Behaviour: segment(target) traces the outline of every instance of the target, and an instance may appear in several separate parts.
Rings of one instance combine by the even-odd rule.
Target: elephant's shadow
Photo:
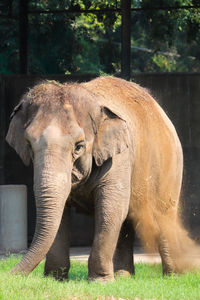
[[[71,265],[69,273],[69,280],[78,281],[87,281],[88,276],[88,272],[87,263],[79,262],[75,262],[71,261]]]
[[[143,279],[149,280],[151,279],[166,278],[166,279],[170,276],[174,276],[174,274],[166,274],[163,278],[162,269],[162,265],[157,263],[153,264],[144,263],[140,262],[135,265],[135,273],[137,274],[133,274],[130,276],[115,276],[115,279],[120,279],[120,277],[132,279],[134,279],[136,275],[138,280]],[[68,281],[81,282],[88,282],[88,271],[87,262],[83,262],[71,261],[71,265],[69,273]],[[62,282],[66,282],[65,279],[64,281],[60,281]]]

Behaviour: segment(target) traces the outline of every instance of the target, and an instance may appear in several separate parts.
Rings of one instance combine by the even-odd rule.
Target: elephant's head
[[[62,85],[55,82],[45,82],[36,86],[27,93],[22,99],[18,106],[14,110],[8,133],[6,138],[8,142],[16,151],[27,166],[32,158],[34,169],[34,190],[36,202],[37,213],[36,228],[34,238],[31,246],[29,250],[22,260],[14,270],[28,274],[34,269],[47,253],[54,240],[60,224],[65,203],[69,196],[72,186],[87,180],[91,172],[93,160],[98,168],[109,158],[127,148],[127,131],[126,122],[112,112],[107,108],[101,106],[96,96],[80,85],[76,84],[72,85]]]

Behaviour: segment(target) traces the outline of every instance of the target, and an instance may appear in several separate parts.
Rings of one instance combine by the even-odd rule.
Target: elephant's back
[[[128,112],[133,109],[136,111],[138,105],[145,107],[150,106],[153,99],[150,95],[147,90],[141,87],[137,84],[129,82],[119,78],[108,76],[110,77],[100,77],[93,80],[89,82],[83,84],[84,86],[99,98],[102,105],[106,105],[109,107],[115,107],[115,109],[122,113],[120,114],[125,114],[125,118]]]
[[[165,113],[159,105],[154,99],[151,95],[148,90],[142,87],[135,83],[129,82],[122,79],[109,76],[105,77],[100,77],[93,80],[89,82],[83,84],[86,88],[96,95],[99,100],[101,105],[105,105],[106,106],[113,111],[122,118],[127,121],[128,125],[133,128],[134,132],[139,131],[139,134],[142,135],[142,133],[148,132],[149,135],[151,131],[154,133],[159,132],[166,136],[172,135],[175,140],[178,139],[176,131],[172,123]]]

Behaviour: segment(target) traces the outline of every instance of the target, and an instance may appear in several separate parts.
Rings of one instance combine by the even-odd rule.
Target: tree
[[[151,47],[154,51],[150,65],[154,68],[156,67],[157,71],[200,71],[200,56],[198,51],[200,42],[200,9],[195,9],[159,10],[146,10],[143,16],[141,28],[146,28],[146,33],[148,30],[148,36],[154,44],[154,48]],[[195,0],[144,0],[140,1],[141,7],[145,9],[155,7],[175,7],[199,5],[199,1]],[[151,42],[146,40],[147,44]]]
[[[115,74],[120,72],[121,56],[121,17],[118,11],[112,11],[121,6],[121,0],[67,0],[59,1],[53,0],[37,1],[29,0],[29,11],[67,10],[76,11],[76,13],[48,14],[44,12],[40,14],[29,13],[29,73],[34,74],[95,73],[104,73]],[[153,10],[148,8],[157,7],[166,7],[190,5],[198,5],[199,0],[132,0],[132,7],[145,9],[141,11],[133,11],[131,15],[132,20],[131,39],[132,62],[131,67],[132,72],[195,71],[200,71],[200,54],[199,50],[200,40],[200,9],[165,10],[159,9]],[[19,72],[18,25],[18,1],[4,0],[4,5],[0,7],[0,14],[11,16],[13,18],[0,18],[0,72],[6,74]],[[112,9],[108,12],[94,13],[78,13],[82,10],[93,10]]]

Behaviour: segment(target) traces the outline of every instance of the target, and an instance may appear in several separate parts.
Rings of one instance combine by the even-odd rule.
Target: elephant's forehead
[[[84,134],[83,132],[76,122],[72,122],[72,120],[68,120],[68,123],[67,120],[65,126],[62,126],[62,124],[59,119],[60,118],[55,117],[50,118],[52,119],[48,118],[45,120],[37,119],[27,129],[26,134],[29,140],[33,143],[35,143],[39,145],[47,146],[52,144],[56,144],[65,147],[71,142],[75,139],[84,140]]]
[[[34,136],[38,138],[42,135],[45,129],[50,126],[58,127],[59,132],[64,127],[66,127],[66,123],[69,124],[74,123],[75,120],[73,115],[73,111],[69,105],[67,110],[64,109],[56,106],[39,105],[36,112],[34,116],[31,113],[30,109],[31,105],[29,108],[29,112],[27,114],[28,118],[27,122],[28,126],[27,127],[27,131],[30,136]],[[66,128],[64,131],[66,132]]]
[[[84,140],[84,134],[81,129],[81,128],[78,127],[77,124],[69,125],[68,131],[63,129],[57,121],[56,119],[53,119],[49,125],[44,129],[41,136],[45,138],[48,141],[53,141],[57,139],[60,141],[61,139],[69,141],[70,140],[70,136],[71,134],[71,139],[74,139],[79,141]]]
[[[32,141],[40,140],[42,137],[46,139],[53,139],[62,137],[63,135],[62,131],[55,119],[47,120],[43,120],[43,123],[42,121],[37,119],[27,128],[26,133],[27,137]]]
[[[47,139],[51,139],[60,138],[65,135],[62,132],[62,131],[57,122],[53,119],[50,123],[41,133],[41,135]]]

